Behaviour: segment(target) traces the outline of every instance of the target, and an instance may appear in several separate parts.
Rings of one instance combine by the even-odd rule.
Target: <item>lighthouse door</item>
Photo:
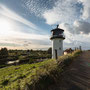
[[[55,59],[57,59],[57,50],[55,48]]]

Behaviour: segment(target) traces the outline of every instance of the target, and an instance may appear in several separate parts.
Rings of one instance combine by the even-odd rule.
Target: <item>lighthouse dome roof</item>
[[[58,26],[54,29],[50,31],[53,32],[58,32],[56,31],[60,32],[64,32],[64,30],[59,28],[59,25],[56,25]]]
[[[51,32],[54,31],[59,31],[64,32],[64,30],[59,28],[54,28],[56,29],[52,29]]]

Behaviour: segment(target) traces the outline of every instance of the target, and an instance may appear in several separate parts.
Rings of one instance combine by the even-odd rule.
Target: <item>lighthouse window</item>
[[[60,50],[62,49],[60,48],[59,48]]]

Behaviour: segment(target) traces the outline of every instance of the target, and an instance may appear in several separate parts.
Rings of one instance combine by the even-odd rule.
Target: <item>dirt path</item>
[[[62,87],[60,88],[63,88],[59,90],[90,90],[90,51],[85,51],[87,52],[83,52],[80,57],[76,58],[78,59],[74,61],[67,72],[65,74],[64,79],[63,82],[64,80]]]
[[[71,65],[68,70],[64,73],[62,83],[57,86],[58,87],[53,90],[90,90],[90,51],[85,51],[87,52],[83,52]]]

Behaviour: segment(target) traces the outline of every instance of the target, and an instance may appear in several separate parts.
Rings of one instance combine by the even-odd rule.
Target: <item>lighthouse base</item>
[[[59,38],[55,38],[57,39],[53,39],[52,42],[52,59],[58,59],[58,57],[63,55],[63,40]]]

